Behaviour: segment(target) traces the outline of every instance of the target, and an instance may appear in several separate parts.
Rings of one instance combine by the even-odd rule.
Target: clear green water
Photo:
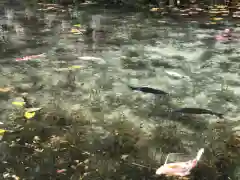
[[[213,116],[204,116],[176,117],[171,114],[172,109],[187,107],[193,107],[210,109],[220,113],[224,113],[227,121],[237,121],[240,112],[239,107],[240,84],[239,75],[240,42],[236,42],[225,44],[216,42],[211,38],[221,30],[200,28],[199,24],[190,20],[186,21],[178,21],[168,18],[158,18],[141,13],[112,10],[91,7],[73,8],[63,11],[42,11],[43,7],[37,5],[33,7],[21,6],[4,7],[0,21],[2,25],[0,47],[0,83],[1,87],[11,86],[15,88],[15,93],[3,94],[0,99],[1,119],[7,129],[17,126],[29,127],[27,132],[31,138],[36,135],[40,136],[37,131],[31,131],[31,126],[23,121],[16,121],[15,116],[19,116],[19,109],[13,106],[11,102],[21,99],[21,93],[28,92],[27,96],[33,107],[43,107],[45,116],[48,111],[71,116],[75,113],[81,113],[79,120],[86,119],[89,134],[84,137],[84,149],[95,149],[90,151],[112,152],[115,156],[105,157],[108,165],[95,165],[104,172],[110,171],[114,174],[112,167],[116,167],[110,159],[114,157],[119,158],[123,155],[132,153],[129,143],[133,143],[138,149],[138,157],[132,156],[130,161],[139,161],[140,164],[157,163],[163,162],[162,155],[171,152],[186,152],[194,154],[199,148],[221,145],[221,139],[215,142],[215,135],[211,125],[220,119]],[[11,146],[3,147],[3,151],[2,160],[7,162],[9,167],[3,164],[2,173],[12,168],[11,172],[27,179],[56,179],[54,172],[58,163],[56,159],[63,157],[74,162],[74,157],[47,153],[31,161],[25,158],[33,155],[19,149],[9,150]],[[74,24],[81,24],[84,29],[92,23],[92,19],[96,15],[101,15],[101,32],[94,31],[91,35],[74,34],[69,32]],[[127,179],[152,178],[153,172],[128,165],[117,172]],[[158,88],[172,94],[170,98],[134,92],[127,88],[127,84],[138,86],[148,86]],[[115,147],[112,138],[115,129],[128,137],[126,141],[127,146],[123,151],[109,147]],[[62,136],[66,133],[76,131],[72,122],[61,125],[62,131],[56,136]],[[15,59],[29,55],[36,55],[42,53],[46,55],[36,60],[15,62]],[[45,122],[37,119],[32,129],[53,127],[55,122]],[[79,174],[70,169],[67,173],[57,178],[61,179],[80,179]],[[12,164],[22,162],[27,167],[28,172]],[[21,143],[29,143],[25,136],[20,134]],[[71,70],[66,68],[79,64],[82,68]],[[114,179],[114,175],[108,176],[101,179]],[[19,160],[12,160],[13,155],[19,156]],[[79,136],[73,142],[78,145]],[[92,162],[101,162],[105,159],[103,158]],[[71,167],[63,163],[62,168]],[[11,141],[6,137],[8,146]],[[16,141],[17,137],[13,136],[12,140]],[[80,169],[82,174],[87,170]],[[85,57],[95,57],[90,60]],[[89,166],[94,169],[94,163]],[[140,139],[134,139],[135,135]]]

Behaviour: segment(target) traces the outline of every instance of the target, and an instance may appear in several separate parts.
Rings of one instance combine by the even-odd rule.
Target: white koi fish
[[[167,162],[169,155],[167,157],[164,165],[161,166],[161,167],[156,170],[156,174],[158,175],[162,175],[162,174],[170,176],[181,176],[181,177],[189,175],[191,170],[196,166],[201,157],[204,152],[204,150],[202,147],[198,152],[196,158],[195,158],[192,160],[191,160],[184,162],[167,163]]]

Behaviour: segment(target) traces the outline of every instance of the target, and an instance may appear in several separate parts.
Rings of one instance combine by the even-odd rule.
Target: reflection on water
[[[2,174],[7,168],[12,168],[10,173],[30,179],[38,179],[43,176],[54,179],[58,177],[56,169],[68,169],[62,176],[79,179],[79,175],[76,170],[83,176],[94,179],[101,176],[97,172],[113,172],[108,176],[101,179],[111,179],[116,171],[126,179],[138,179],[142,178],[153,179],[152,172],[137,167],[125,166],[120,157],[124,155],[133,155],[130,160],[139,161],[140,164],[156,163],[170,151],[181,151],[195,154],[198,149],[202,147],[210,148],[211,144],[221,144],[221,140],[214,139],[211,134],[215,122],[219,120],[215,117],[206,115],[186,116],[175,117],[171,112],[175,109],[186,107],[206,108],[224,114],[228,122],[237,120],[240,113],[239,106],[239,94],[240,90],[239,73],[240,42],[226,43],[215,42],[213,37],[221,31],[211,28],[202,29],[198,22],[187,21],[177,22],[169,18],[145,16],[141,13],[125,12],[90,7],[65,9],[60,6],[39,4],[35,6],[15,10],[14,6],[10,9],[5,8],[5,16],[1,16],[0,65],[0,81],[1,87],[13,87],[14,91],[10,93],[0,93],[1,119],[7,129],[16,128],[18,133],[6,137],[6,142],[15,144],[1,145],[1,149],[8,152],[2,158],[5,163],[1,169]],[[30,107],[43,107],[43,113],[39,115],[38,120],[27,123],[22,120],[22,110],[13,106],[12,102],[26,99]],[[148,86],[160,89],[171,94],[170,98],[130,91],[128,84],[135,86]],[[41,54],[45,55],[28,61],[16,61],[16,58]],[[88,166],[92,172],[88,174],[87,168],[80,164],[79,159],[89,162]],[[20,154],[18,160],[12,159],[11,154]],[[109,165],[96,167],[97,163],[106,163]],[[94,155],[84,154],[84,151],[91,151]],[[24,167],[19,168],[16,164],[20,165],[23,160]],[[230,134],[230,130],[221,130]],[[239,27],[234,29],[239,32]],[[35,140],[39,137],[44,139]],[[25,160],[24,156],[30,159]]]

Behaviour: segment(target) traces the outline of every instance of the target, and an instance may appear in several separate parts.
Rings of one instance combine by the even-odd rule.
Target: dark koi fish
[[[210,110],[198,108],[183,108],[179,109],[172,112],[180,113],[193,114],[207,114],[214,115],[220,118],[223,118],[223,114],[214,112]]]
[[[129,88],[133,90],[140,91],[146,93],[157,94],[164,95],[168,95],[168,93],[164,91],[161,90],[148,87],[135,87],[128,85]]]

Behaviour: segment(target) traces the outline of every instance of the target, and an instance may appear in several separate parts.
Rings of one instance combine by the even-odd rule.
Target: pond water
[[[222,113],[227,121],[237,121],[240,114],[240,70],[240,41],[224,43],[216,42],[213,37],[221,31],[225,26],[214,28],[203,28],[197,21],[155,16],[138,12],[123,12],[123,10],[109,10],[93,6],[74,7],[64,8],[51,5],[47,6],[39,4],[32,6],[13,6],[1,8],[0,71],[0,88],[13,86],[14,92],[8,94],[2,93],[0,101],[1,107],[1,118],[4,128],[9,129],[19,125],[14,119],[19,109],[12,104],[13,101],[22,101],[23,92],[25,93],[31,107],[41,107],[46,110],[54,109],[53,104],[67,113],[81,112],[85,119],[90,120],[92,130],[105,138],[109,132],[114,131],[116,125],[109,129],[104,129],[101,124],[110,124],[125,121],[131,123],[132,127],[124,126],[126,131],[132,131],[132,128],[139,128],[145,135],[137,146],[141,147],[141,143],[149,144],[148,153],[155,154],[155,160],[158,162],[162,161],[160,152],[167,154],[169,150],[176,152],[181,151],[195,154],[201,147],[210,146],[212,137],[208,134],[213,130],[211,124],[221,120],[214,116],[204,115],[174,117],[171,112],[177,108],[192,107],[209,109],[215,112]],[[38,179],[42,177],[39,172],[45,172],[45,178],[47,173],[54,171],[55,161],[49,162],[48,171],[44,159],[41,165],[34,164],[28,165],[31,172],[25,173],[21,170],[10,170],[8,171],[26,179]],[[163,141],[166,145],[150,140],[157,126],[159,133],[173,133],[180,138],[181,148],[173,146],[178,142],[167,139]],[[170,97],[147,94],[130,90],[127,85],[154,87],[170,93]],[[40,54],[44,55],[28,61],[16,61],[16,58]],[[2,160],[6,161],[15,162],[4,153]],[[235,31],[239,30],[230,19],[229,22]],[[70,32],[72,28],[79,29],[79,33]],[[88,144],[94,143],[94,134]],[[23,151],[11,152],[17,156]],[[130,170],[125,168],[125,174],[131,174]],[[85,31],[89,27],[95,27],[93,31],[89,30]],[[2,168],[1,172],[8,172],[6,168]],[[140,161],[140,165],[148,163]],[[55,179],[53,175],[48,179]],[[170,150],[165,146],[171,146]],[[19,159],[18,163],[24,161]]]

